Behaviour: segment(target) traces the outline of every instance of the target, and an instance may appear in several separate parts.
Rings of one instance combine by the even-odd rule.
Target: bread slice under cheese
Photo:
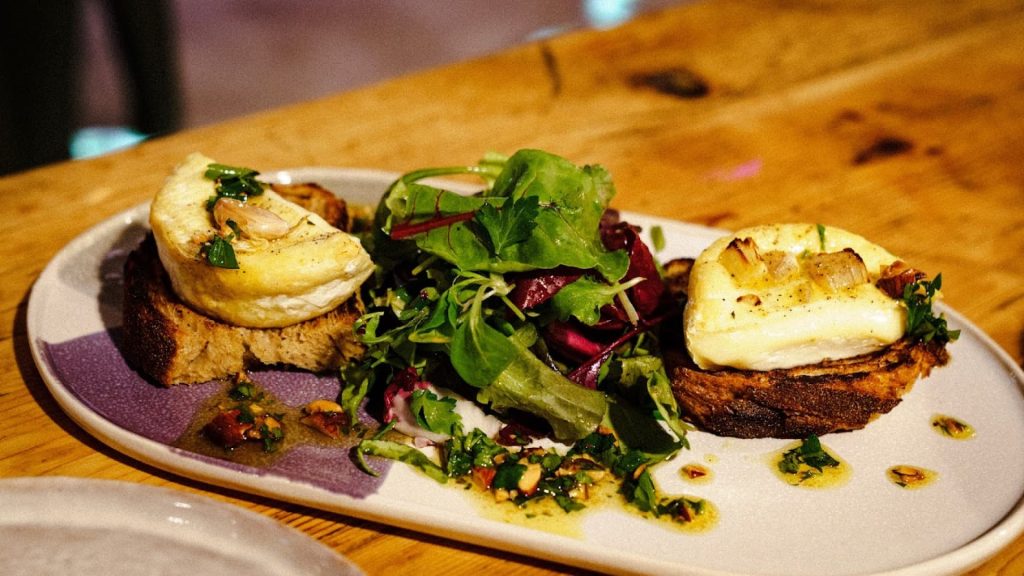
[[[904,338],[879,351],[839,360],[829,360],[806,366],[762,371],[727,368],[705,370],[695,366],[678,341],[665,351],[665,361],[675,397],[687,418],[703,430],[722,436],[746,438],[805,438],[811,434],[823,435],[828,433],[861,429],[874,419],[893,410],[919,378],[926,377],[932,369],[945,364],[949,357],[945,345]]]
[[[128,257],[124,269],[123,328],[122,351],[129,364],[161,385],[189,384],[230,377],[244,370],[263,365],[287,366],[316,372],[335,369],[362,355],[364,348],[352,328],[361,313],[360,299],[352,298],[331,310],[311,319],[279,328],[255,328],[232,325],[196,311],[174,293],[169,277],[158,256],[154,239],[151,234]],[[331,224],[348,229],[348,210],[344,203],[327,190],[313,184],[276,186],[283,196],[310,208],[327,217]]]

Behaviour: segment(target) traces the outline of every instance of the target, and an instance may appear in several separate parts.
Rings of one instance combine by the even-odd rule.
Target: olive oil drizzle
[[[931,470],[915,466],[900,464],[889,468],[886,472],[886,477],[894,484],[902,488],[909,489],[917,489],[925,487],[934,481],[937,477],[937,473]]]
[[[770,460],[775,474],[783,481],[793,486],[814,489],[839,487],[847,482],[852,474],[850,465],[837,456],[818,440],[817,436],[811,435],[805,440],[787,445],[781,450],[771,455]]]
[[[957,440],[967,440],[974,437],[975,431],[971,425],[955,417],[943,414],[937,414],[931,419],[931,424],[934,430],[946,437]]]
[[[234,448],[226,448],[210,440],[204,432],[204,428],[220,413],[238,404],[238,400],[232,397],[232,391],[238,386],[232,382],[226,382],[223,387],[197,410],[184,433],[173,443],[174,447],[202,455],[258,468],[269,467],[292,448],[301,445],[310,445],[343,447],[353,445],[358,439],[358,433],[343,434],[336,438],[332,438],[302,423],[302,419],[306,416],[301,407],[293,407],[285,404],[253,382],[253,396],[259,398],[258,403],[261,408],[277,416],[283,430],[283,436],[270,451],[260,442],[245,442]]]

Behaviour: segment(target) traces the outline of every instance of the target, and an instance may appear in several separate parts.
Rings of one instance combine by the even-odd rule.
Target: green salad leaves
[[[569,266],[585,270],[594,269],[609,281],[621,278],[628,264],[628,257],[622,252],[605,250],[598,230],[601,218],[614,194],[614,188],[606,171],[599,167],[577,167],[565,159],[537,150],[523,150],[502,162],[494,155],[478,168],[451,168],[414,172],[398,179],[382,203],[377,219],[383,231],[402,238],[410,236],[419,250],[439,257],[462,270],[499,273]],[[479,195],[466,196],[422,183],[424,177],[473,173],[493,179],[493,186]]]
[[[420,382],[434,382],[473,399],[494,413],[523,416],[554,438],[570,444],[591,434],[603,424],[614,424],[612,405],[630,406],[631,421],[644,420],[659,428],[656,421],[670,420],[669,427],[681,437],[657,437],[657,451],[670,452],[682,446],[684,429],[659,360],[642,365],[626,357],[645,356],[655,360],[656,338],[649,332],[671,307],[658,291],[639,293],[637,287],[652,280],[632,272],[656,269],[647,251],[609,247],[609,238],[625,235],[620,224],[612,235],[603,220],[615,190],[605,169],[595,166],[579,167],[558,156],[535,150],[521,150],[509,158],[491,154],[476,166],[427,169],[405,174],[392,185],[376,211],[373,230],[364,240],[378,266],[367,309],[355,328],[368,348],[364,361],[344,369],[340,402],[352,418],[372,390],[393,385],[398,374],[411,368]],[[477,175],[486,185],[478,194],[463,195],[432,184],[436,176]],[[650,346],[635,345],[642,334]],[[572,336],[570,340],[553,339],[552,334]],[[648,390],[649,378],[662,384]]]

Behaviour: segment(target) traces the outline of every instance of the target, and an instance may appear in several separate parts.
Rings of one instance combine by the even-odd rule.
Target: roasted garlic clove
[[[767,267],[759,252],[756,242],[752,238],[734,238],[719,256],[718,260],[734,278],[738,284],[750,284],[756,282],[763,281],[767,273]]]
[[[832,292],[836,292],[868,282],[869,278],[867,269],[861,257],[853,249],[848,248],[838,252],[812,254],[807,258],[806,265],[809,276],[821,287]]]
[[[765,263],[766,269],[768,274],[773,280],[778,281],[786,279],[798,273],[800,269],[799,263],[795,254],[782,250],[770,250],[762,253],[762,258]]]
[[[220,229],[230,228],[228,221],[233,222],[242,235],[251,238],[275,239],[286,235],[291,228],[286,221],[273,212],[232,198],[223,197],[218,199],[213,209],[214,219]]]

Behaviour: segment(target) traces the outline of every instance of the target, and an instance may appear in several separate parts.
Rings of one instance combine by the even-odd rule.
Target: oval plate
[[[831,574],[957,574],[983,561],[1024,533],[1024,374],[986,334],[955,312],[943,307],[952,327],[963,331],[951,348],[951,362],[917,385],[897,408],[858,432],[824,436],[821,441],[853,467],[852,478],[844,485],[820,491],[790,487],[775,476],[769,458],[790,442],[776,439],[742,440],[691,432],[691,449],[656,469],[655,478],[663,492],[707,498],[721,514],[714,528],[701,534],[679,531],[612,506],[595,507],[555,522],[541,518],[508,523],[460,489],[439,485],[404,466],[384,466],[380,479],[358,472],[344,449],[291,452],[268,469],[253,469],[179,450],[172,445],[200,402],[214,390],[206,385],[165,389],[150,385],[125,365],[118,350],[120,324],[120,268],[126,255],[146,233],[148,208],[142,205],[99,224],[70,243],[45,268],[30,296],[27,319],[33,356],[45,382],[63,409],[92,436],[141,461],[199,481],[459,540],[605,571],[656,574],[772,575]],[[326,168],[305,168],[270,175],[281,182],[315,181],[355,204],[374,204],[397,175],[378,171]],[[660,225],[667,243],[659,258],[694,257],[722,231],[671,220],[625,212],[623,218],[648,230]],[[254,377],[289,404],[337,394],[336,378],[266,371]],[[920,490],[903,490],[886,479],[887,467],[907,463],[937,471],[938,479]],[[947,413],[975,426],[976,436],[964,442],[942,437],[931,428],[931,417]],[[714,481],[699,485],[686,483],[678,473],[683,464],[696,462],[712,469]]]

